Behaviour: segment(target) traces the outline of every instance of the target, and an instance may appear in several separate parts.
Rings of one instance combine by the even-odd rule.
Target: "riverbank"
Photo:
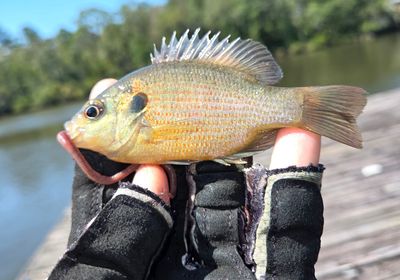
[[[316,268],[317,278],[321,280],[358,279],[394,279],[400,275],[400,209],[397,204],[400,199],[400,175],[398,171],[400,164],[400,113],[397,107],[400,102],[400,88],[378,94],[369,97],[367,106],[359,121],[364,140],[364,150],[356,150],[325,138],[323,140],[322,156],[321,161],[327,168],[324,175],[322,192],[325,206],[325,223],[321,250]],[[63,219],[48,235],[41,246],[25,268],[18,279],[44,279],[53,266],[64,251],[69,231],[70,218],[68,210]],[[261,162],[266,166],[270,151],[257,157],[255,161]]]

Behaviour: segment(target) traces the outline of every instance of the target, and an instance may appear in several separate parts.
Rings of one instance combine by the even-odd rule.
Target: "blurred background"
[[[400,88],[400,1],[392,0],[223,0],[156,0],[139,2],[118,0],[31,1],[14,0],[0,3],[0,268],[0,279],[14,279],[49,231],[61,217],[64,210],[70,203],[73,163],[68,154],[56,144],[55,135],[62,127],[62,123],[71,117],[88,96],[91,87],[99,80],[106,77],[119,78],[137,68],[150,63],[149,55],[155,42],[158,46],[163,36],[169,37],[175,29],[180,35],[187,29],[201,27],[203,34],[209,30],[222,32],[222,36],[249,38],[262,42],[272,51],[285,74],[279,86],[346,84],[363,87],[373,94],[392,89]]]

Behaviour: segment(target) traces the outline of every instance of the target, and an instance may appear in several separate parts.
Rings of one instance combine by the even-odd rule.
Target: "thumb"
[[[132,183],[151,191],[160,197],[165,203],[170,204],[170,199],[169,192],[168,179],[166,174],[162,167],[157,165],[141,165],[138,169],[133,179]]]
[[[319,162],[321,143],[321,136],[312,132],[296,128],[284,128],[279,130],[276,139],[271,158],[270,169],[285,168],[294,165],[299,167],[303,166],[307,166],[310,164],[317,166]]]
[[[107,78],[99,81],[95,84],[91,90],[89,97],[89,99],[93,99],[95,98],[105,90],[112,85],[117,82],[117,80],[112,78]]]

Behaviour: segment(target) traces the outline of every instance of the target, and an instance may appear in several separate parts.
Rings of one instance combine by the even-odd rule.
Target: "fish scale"
[[[151,127],[166,126],[173,127],[172,135],[180,134],[179,141],[167,140],[157,143],[157,148],[141,143],[142,155],[147,154],[156,148],[159,155],[171,155],[176,154],[176,160],[180,160],[182,156],[191,156],[190,153],[202,154],[206,157],[213,158],[222,156],[227,153],[234,153],[242,149],[253,140],[248,138],[255,129],[263,127],[266,121],[273,121],[264,104],[257,99],[261,90],[259,86],[250,86],[250,82],[236,82],[240,75],[228,75],[219,68],[212,67],[205,65],[189,65],[176,64],[165,66],[158,66],[148,70],[154,73],[150,76],[145,72],[135,75],[135,79],[141,80],[144,85],[144,92],[148,95],[149,101],[145,117]],[[202,74],[193,77],[193,72]],[[148,78],[160,77],[156,81]],[[240,90],[239,84],[247,90]],[[209,84],[204,84],[205,79]],[[188,71],[188,68],[196,70]],[[191,124],[187,125],[188,120]]]

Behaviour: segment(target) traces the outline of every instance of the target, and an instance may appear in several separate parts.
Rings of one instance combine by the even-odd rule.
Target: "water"
[[[72,171],[73,166],[72,161],[56,142],[55,135],[61,128],[61,123],[77,110],[77,104],[55,110],[51,110],[26,116],[4,119],[0,123],[0,241],[0,279],[14,279],[29,257],[37,247],[54,224],[59,220],[63,210],[69,204],[71,193]]]
[[[0,120],[0,241],[0,280],[14,279],[20,270],[51,228],[60,218],[63,210],[70,202],[73,163],[68,154],[62,150],[56,142],[55,137],[57,131],[61,129],[61,123],[72,115],[77,109],[79,105],[72,105],[29,115],[9,118]],[[372,93],[400,86],[400,34],[380,38],[377,40],[348,45],[310,54],[279,58],[279,62],[286,75],[280,85],[294,86],[307,85],[343,84],[362,86]]]
[[[313,53],[302,55],[285,57],[277,59],[284,72],[284,77],[280,85],[288,86],[345,84],[363,87],[371,93],[386,90],[400,86],[400,33],[397,33],[377,39],[358,43],[350,44]]]

